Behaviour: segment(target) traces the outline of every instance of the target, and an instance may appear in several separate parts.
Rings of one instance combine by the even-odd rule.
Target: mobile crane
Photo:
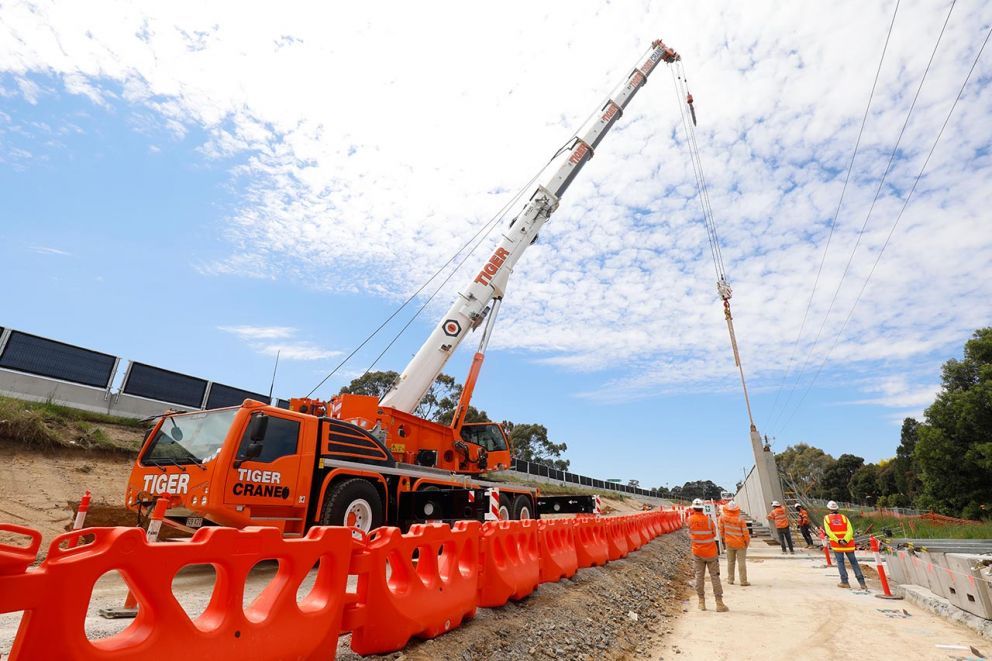
[[[466,423],[465,416],[511,271],[558,206],[563,194],[658,64],[679,62],[678,54],[658,39],[606,101],[540,172],[497,245],[382,400],[370,395],[338,394],[327,401],[294,397],[286,410],[247,399],[241,406],[183,414],[163,414],[149,431],[131,473],[125,497],[127,507],[139,511],[161,496],[170,499],[165,522],[189,532],[203,525],[271,525],[290,535],[301,535],[312,525],[351,525],[366,531],[385,524],[402,526],[425,520],[483,519],[490,512],[491,489],[498,488],[499,519],[538,518],[542,512],[592,511],[591,497],[542,497],[536,488],[483,481],[477,475],[511,466],[510,443],[499,423]],[[451,425],[444,425],[417,417],[412,413],[463,339],[482,325],[482,336]]]

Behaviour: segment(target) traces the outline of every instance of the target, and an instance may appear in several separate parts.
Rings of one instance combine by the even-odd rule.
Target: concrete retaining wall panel
[[[886,569],[888,577],[891,581],[900,584],[912,584],[906,565],[905,559],[908,553],[902,549],[886,556]]]
[[[946,557],[948,568],[953,572],[957,572],[958,585],[962,588],[957,592],[957,605],[964,610],[985,619],[992,620],[992,598],[990,594],[988,581],[992,578],[992,570],[987,563],[992,562],[992,557],[985,555],[948,553]]]

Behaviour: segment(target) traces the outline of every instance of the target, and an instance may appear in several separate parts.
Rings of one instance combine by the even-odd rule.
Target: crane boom
[[[539,231],[557,208],[561,197],[580,170],[592,157],[596,148],[621,115],[626,107],[659,62],[673,63],[681,57],[658,39],[626,78],[602,105],[539,174],[522,208],[510,222],[497,246],[477,274],[459,294],[454,303],[382,400],[381,405],[407,412],[414,410],[463,339],[485,319],[491,300],[503,298],[509,274],[526,249],[536,241]]]

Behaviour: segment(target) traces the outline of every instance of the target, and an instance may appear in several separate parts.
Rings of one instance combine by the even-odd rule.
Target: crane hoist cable
[[[723,307],[735,363],[740,376],[751,432],[757,431],[754,421],[744,372],[737,342],[730,302],[733,292],[727,281],[725,268],[715,218],[713,212],[695,133],[697,119],[694,107],[694,100],[688,88],[688,82],[681,59],[671,71],[675,93],[685,135],[685,141],[696,182],[697,190],[717,281],[717,291],[723,303]]]

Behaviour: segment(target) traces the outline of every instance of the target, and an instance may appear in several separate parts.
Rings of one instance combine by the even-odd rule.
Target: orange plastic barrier
[[[605,565],[609,560],[609,552],[606,537],[606,527],[602,519],[586,518],[577,518],[574,525],[574,535],[577,564],[579,568]]]
[[[541,554],[541,583],[555,582],[574,575],[578,568],[578,563],[575,546],[575,531],[573,519],[557,519],[553,520],[539,521],[539,546]]]
[[[628,547],[631,551],[639,549],[643,544],[642,539],[635,522],[625,518],[624,525],[624,531],[627,537]]]
[[[433,638],[459,626],[463,620],[475,616],[479,581],[479,547],[480,525],[478,521],[460,521],[452,529],[446,524],[415,524],[405,536],[396,527],[379,528],[371,534],[366,549],[353,558],[351,573],[358,574],[357,602],[346,610],[343,629],[352,631],[351,648],[360,655],[382,654],[402,649],[412,637]]]
[[[356,545],[348,528],[313,528],[305,538],[285,541],[276,528],[203,528],[187,543],[146,543],[145,532],[138,528],[91,528],[61,535],[52,542],[46,559],[39,567],[15,572],[4,562],[5,574],[0,576],[0,612],[26,611],[13,644],[10,659],[69,659],[106,660],[195,657],[216,659],[255,658],[333,659],[346,595],[349,560]],[[123,631],[111,637],[90,641],[83,626],[94,584],[103,574],[117,569],[135,593],[140,609],[135,621]],[[216,568],[217,580],[210,602],[203,613],[192,622],[171,592],[173,579],[183,567],[193,564],[210,564]],[[254,565],[261,559],[278,560],[280,569],[268,586],[246,609],[242,607],[245,580]],[[298,604],[296,591],[316,562],[321,561],[313,590]],[[93,542],[63,549],[62,545],[78,542],[82,535],[93,536]]]
[[[509,600],[519,600],[532,593],[540,582],[540,558],[538,522],[533,520],[487,522],[482,526],[480,542],[481,560],[478,606],[491,608],[504,605]]]
[[[608,560],[613,561],[618,560],[627,556],[629,552],[629,548],[627,538],[623,528],[623,521],[619,516],[611,520],[604,521],[608,552]]]
[[[54,540],[42,565],[31,569],[42,539],[38,531],[0,523],[0,530],[27,536],[28,546],[0,545],[0,613],[25,611],[12,648],[10,661],[57,658],[103,661],[191,656],[226,661],[256,658],[333,659],[340,631],[352,631],[351,649],[362,655],[394,652],[403,648],[412,637],[429,638],[441,635],[474,616],[477,606],[494,607],[532,593],[538,584],[573,576],[579,568],[600,565],[623,557],[656,536],[682,527],[683,512],[669,511],[617,517],[498,522],[414,525],[405,536],[396,528],[380,528],[367,538],[348,528],[315,527],[302,539],[284,539],[276,528],[202,528],[187,543],[150,543],[140,528],[92,528],[63,534]],[[138,601],[138,617],[123,631],[106,639],[88,640],[84,626],[93,586],[102,575],[118,570]],[[207,609],[194,620],[188,616],[172,592],[173,579],[183,567],[200,564],[213,565],[218,577]],[[246,578],[255,564],[268,558],[279,562],[276,576],[248,607],[242,607]],[[298,599],[300,585],[319,561],[314,586],[306,597]],[[348,575],[358,575],[357,590],[347,592]],[[78,545],[83,537],[94,541]]]

